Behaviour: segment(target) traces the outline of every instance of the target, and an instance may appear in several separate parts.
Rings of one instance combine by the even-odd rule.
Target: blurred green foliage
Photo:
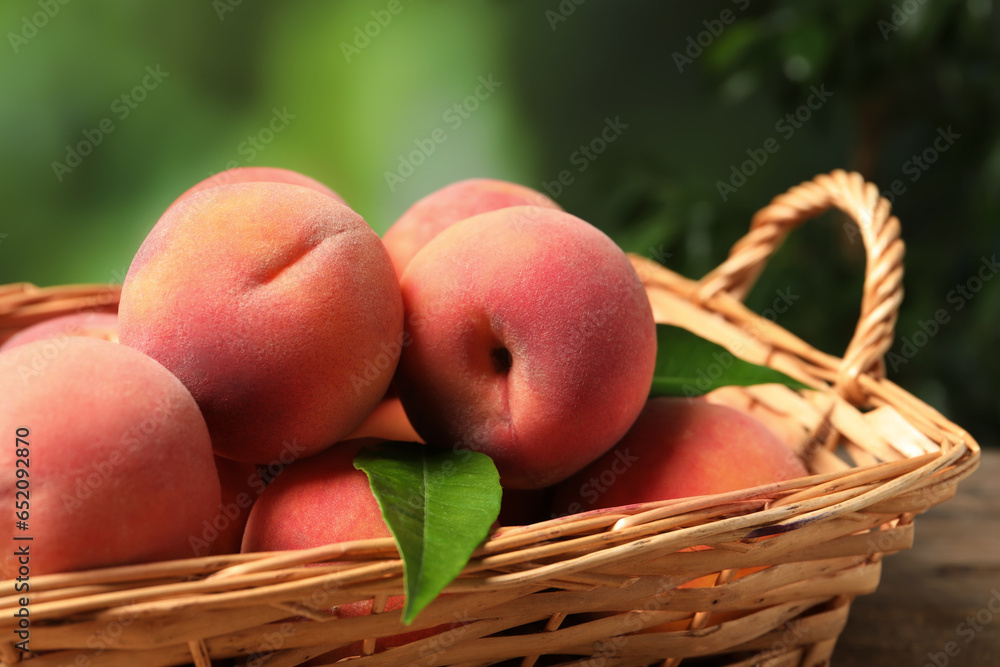
[[[627,250],[643,253],[692,278],[720,263],[758,208],[792,185],[835,168],[857,169],[892,195],[907,246],[905,290],[889,376],[934,405],[985,443],[996,443],[999,363],[1000,280],[974,281],[1000,247],[1000,10],[992,0],[875,3],[858,0],[681,3],[544,0],[449,2],[402,0],[267,3],[245,0],[157,3],[34,1],[0,5],[5,44],[0,49],[0,283],[26,281],[42,284],[120,281],[136,248],[164,209],[185,188],[233,165],[275,165],[303,171],[338,190],[380,233],[420,196],[461,177],[489,176],[517,181],[549,192],[568,210],[603,228]],[[858,317],[864,250],[836,215],[826,215],[790,235],[747,300],[762,312],[781,294],[796,296],[776,321],[822,350],[842,353]],[[734,172],[755,155],[767,157],[737,188]],[[919,335],[942,308],[948,318],[931,337]],[[939,132],[954,137],[944,151],[934,148]],[[430,139],[439,127],[445,141]]]

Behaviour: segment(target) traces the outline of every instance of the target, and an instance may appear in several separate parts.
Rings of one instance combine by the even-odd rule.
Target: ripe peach
[[[753,417],[765,425],[781,439],[787,446],[800,449],[811,436],[803,426],[781,416],[755,401],[738,386],[723,386],[704,395],[702,399],[710,403],[729,406]]]
[[[341,203],[347,205],[340,195],[319,181],[293,170],[273,167],[236,167],[216,174],[196,184],[184,192],[175,202],[183,199],[195,193],[217,186],[237,183],[266,182],[283,183],[303,186],[332,197]]]
[[[661,397],[650,399],[629,431],[616,446],[586,468],[557,486],[554,493],[553,509],[556,515],[572,514],[591,509],[620,506],[652,501],[721,493],[808,475],[804,463],[759,421],[735,409],[697,399]]]
[[[121,342],[154,357],[181,379],[198,401],[210,430],[216,453],[229,458],[262,465],[274,460],[293,442],[303,457],[329,446],[356,427],[381,399],[392,378],[402,340],[402,304],[396,276],[379,238],[358,214],[330,197],[297,185],[261,182],[217,186],[189,196],[168,210],[143,242],[125,277],[119,310]]]
[[[415,256],[400,281],[406,312],[405,346],[394,383],[411,424],[426,442],[446,447],[459,446],[481,451],[493,457],[505,488],[541,488],[569,476],[601,455],[626,433],[648,396],[656,355],[655,326],[646,293],[626,256],[610,238],[585,221],[561,211],[534,207],[511,207],[474,216],[445,229]]]
[[[398,276],[402,276],[404,270],[416,253],[441,231],[455,223],[477,214],[513,206],[529,205],[562,210],[555,202],[533,189],[514,183],[489,178],[474,178],[455,182],[429,194],[412,205],[382,236]]]
[[[221,487],[221,503],[216,515],[211,521],[204,522],[200,533],[192,536],[189,541],[194,556],[240,553],[243,534],[251,509],[258,496],[263,492],[265,485],[255,465],[228,459],[216,455],[215,460]]]
[[[195,402],[183,384],[158,363],[138,351],[106,341],[73,336],[54,349],[49,341],[37,341],[0,353],[0,429],[11,437],[10,446],[2,448],[0,463],[9,473],[0,480],[0,497],[12,510],[4,522],[4,538],[11,547],[2,558],[0,577],[15,577],[19,570],[18,546],[27,548],[31,575],[184,557],[190,555],[188,538],[220,508],[220,486],[212,455],[208,430]],[[26,521],[27,527],[15,530],[15,518]],[[33,541],[13,541],[16,536],[31,536]],[[15,502],[24,517],[14,517]]]
[[[300,549],[338,542],[391,536],[364,472],[354,468],[353,461],[358,451],[374,439],[358,439],[344,442],[305,461],[294,462],[283,469],[261,494],[251,510],[242,541],[242,552],[270,551]]]
[[[81,312],[66,315],[49,319],[28,327],[15,334],[0,346],[1,351],[38,340],[45,340],[77,336],[102,339],[118,343],[118,328],[117,315],[113,313]]]
[[[246,552],[299,549],[341,542],[391,536],[364,472],[353,468],[353,461],[360,448],[380,440],[366,438],[344,442],[306,461],[291,464],[266,488],[251,511],[244,535],[242,550]],[[377,650],[399,645],[436,633],[448,626],[417,630],[379,639],[376,643]],[[340,617],[352,617],[371,613],[372,600],[339,605],[333,612]],[[324,655],[324,661],[360,653],[361,647],[359,642]],[[401,610],[404,600],[403,596],[389,596],[385,611]]]

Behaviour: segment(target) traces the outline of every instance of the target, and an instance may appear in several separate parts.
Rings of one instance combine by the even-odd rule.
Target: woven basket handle
[[[835,387],[844,397],[856,404],[862,404],[867,399],[857,380],[861,373],[884,377],[884,356],[890,349],[902,295],[902,286],[904,245],[901,239],[898,219],[890,214],[890,203],[880,196],[876,185],[865,182],[860,174],[837,170],[796,186],[776,197],[753,217],[750,231],[733,246],[727,259],[700,280],[694,296],[701,303],[720,292],[726,292],[742,301],[769,259],[792,229],[832,207],[840,209],[856,221],[866,252],[866,265],[860,316],[853,336],[844,355]]]

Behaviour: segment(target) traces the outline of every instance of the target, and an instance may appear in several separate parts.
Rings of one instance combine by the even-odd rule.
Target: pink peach
[[[300,549],[338,542],[391,536],[364,472],[354,468],[353,461],[359,449],[376,441],[370,439],[359,439],[344,442],[308,460],[292,463],[282,470],[260,495],[251,512],[243,535],[242,552],[248,552]]]
[[[801,459],[764,425],[748,415],[727,406],[711,404],[701,399],[661,397],[650,399],[629,431],[615,447],[580,472],[555,487],[553,509],[555,515],[573,514],[592,509],[727,492],[804,476],[808,473]]]
[[[73,337],[58,341],[36,341],[0,353],[0,429],[9,436],[11,445],[0,450],[0,463],[8,473],[0,481],[0,497],[11,510],[3,523],[8,549],[2,558],[1,577],[16,577],[20,566],[17,547],[29,548],[28,567],[31,575],[155,561],[190,556],[189,538],[219,510],[220,488],[207,427],[190,392],[163,366],[138,351],[107,341]],[[15,507],[24,512],[20,529],[15,529]],[[15,539],[30,535],[31,542]]]
[[[244,535],[242,550],[248,552],[300,549],[341,542],[391,536],[364,472],[353,467],[353,460],[361,448],[379,440],[367,438],[344,442],[306,461],[291,464],[266,488],[252,510]],[[377,650],[400,645],[436,633],[448,626],[420,629],[379,639],[376,643]],[[340,605],[333,611],[337,616],[347,618],[371,613],[372,601],[367,600]],[[356,643],[327,654],[317,664],[361,653],[361,644]],[[389,596],[385,612],[402,609],[404,596]]]
[[[356,212],[332,198],[305,187],[280,183],[257,182],[218,186],[188,196],[164,214],[139,248],[124,281],[119,312],[121,342],[152,356],[176,375],[190,389],[206,418],[217,454],[243,462],[268,464],[293,447],[304,457],[330,446],[355,428],[375,407],[389,386],[402,342],[402,304],[396,275],[379,238]]]
[[[240,553],[244,530],[254,503],[266,486],[255,465],[214,456],[221,487],[221,503],[214,518],[204,523],[200,534],[193,536],[190,541],[194,556],[229,554]]]
[[[80,312],[49,319],[28,327],[15,334],[0,346],[1,351],[38,340],[44,340],[74,336],[86,337],[107,340],[111,342],[118,342],[118,327],[117,314],[113,313],[89,312]]]
[[[478,214],[509,207],[527,205],[561,210],[558,204],[535,190],[512,182],[485,178],[473,178],[452,183],[435,191],[416,202],[383,234],[383,240],[399,277],[416,253],[441,231],[455,223]]]
[[[340,195],[324,184],[310,177],[293,170],[274,167],[260,166],[262,167],[236,167],[218,173],[199,182],[181,194],[175,202],[182,200],[193,194],[213,187],[238,183],[265,182],[284,183],[306,187],[331,197],[346,205],[346,203]]]
[[[542,488],[565,478],[600,456],[625,434],[648,397],[656,355],[655,326],[646,293],[624,252],[604,233],[579,218],[558,210],[524,206],[500,209],[466,219],[441,232],[413,258],[402,278],[407,340],[394,383],[413,428],[430,444],[479,450],[493,457],[505,488]]]

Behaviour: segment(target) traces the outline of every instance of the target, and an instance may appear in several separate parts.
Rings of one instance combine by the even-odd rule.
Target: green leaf
[[[723,347],[680,327],[657,324],[657,358],[650,396],[699,396],[719,387],[730,385],[746,386],[759,384],[780,383],[794,389],[809,389],[810,387],[772,368],[747,362],[735,356]]]
[[[476,547],[482,543],[499,514],[502,492],[496,467],[488,456],[468,450],[454,450],[403,442],[389,442],[362,449],[355,458],[354,467],[364,471],[401,555],[404,567],[405,601],[402,620],[407,625],[462,571]]]

